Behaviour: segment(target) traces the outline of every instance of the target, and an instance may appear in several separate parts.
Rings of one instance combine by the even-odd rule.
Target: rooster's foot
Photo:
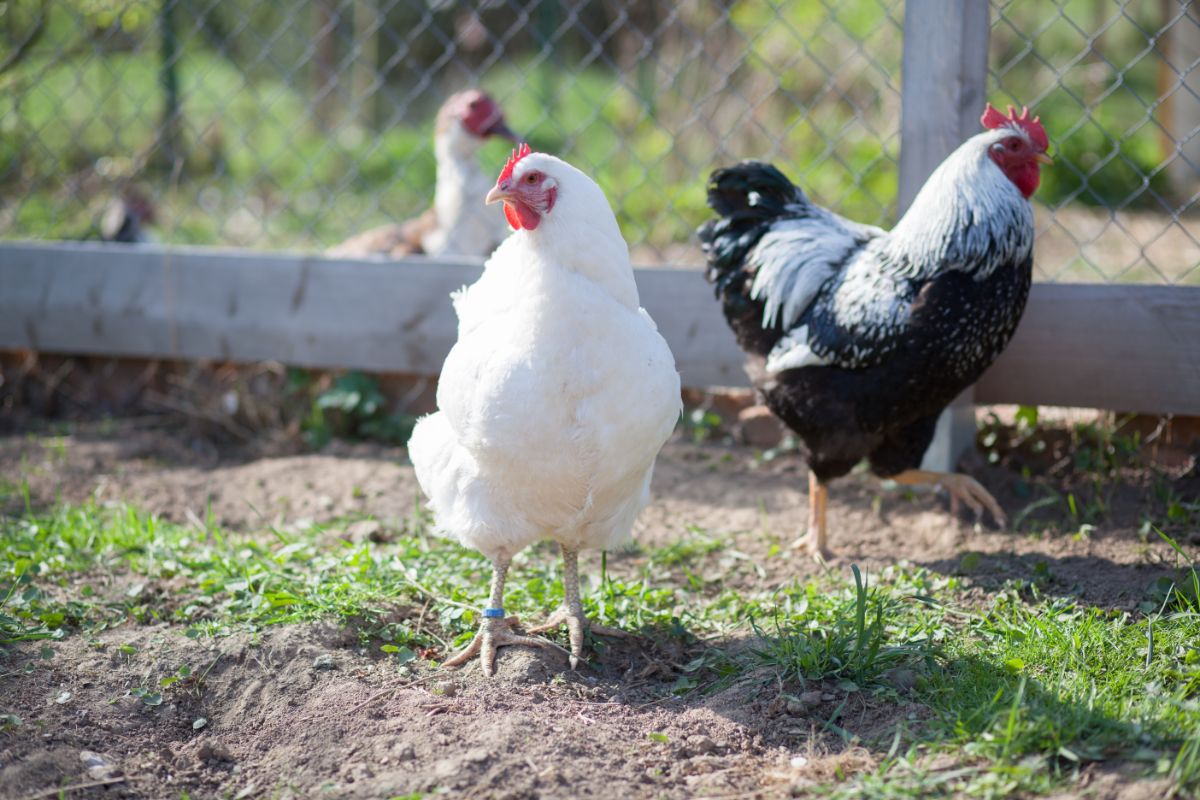
[[[970,476],[958,473],[947,473],[939,479],[939,483],[951,497],[952,513],[957,513],[959,503],[965,504],[972,512],[978,520],[986,509],[999,527],[1004,529],[1007,525],[1006,515],[993,497],[980,483]]]
[[[940,485],[950,495],[952,512],[957,512],[958,503],[964,503],[979,519],[986,508],[999,527],[1004,528],[1007,524],[1006,516],[1000,506],[988,491],[977,481],[969,476],[959,473],[944,473],[915,469],[907,470],[890,478],[897,483],[905,485]]]

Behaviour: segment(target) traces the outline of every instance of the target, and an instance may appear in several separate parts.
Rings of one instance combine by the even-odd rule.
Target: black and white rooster
[[[807,451],[810,470],[809,552],[818,559],[826,557],[826,485],[866,457],[874,474],[905,484],[938,483],[978,514],[986,507],[1001,526],[1005,515],[987,490],[967,475],[919,470],[940,413],[958,393],[977,380],[1007,345],[1022,314],[1031,284],[1034,225],[1030,198],[1040,182],[1040,165],[1050,163],[1047,136],[1038,119],[1010,108],[1007,117],[989,105],[980,120],[987,130],[966,141],[936,169],[891,232],[850,221],[814,204],[773,165],[750,161],[711,174],[707,202],[719,216],[698,231],[726,319],[747,355],[747,372],[769,408],[799,435]]]

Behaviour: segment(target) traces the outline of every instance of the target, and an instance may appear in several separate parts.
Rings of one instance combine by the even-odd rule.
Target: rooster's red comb
[[[513,151],[505,165],[497,180],[497,184],[508,179],[512,176],[513,169],[520,160],[531,154],[532,150],[527,143],[521,143],[519,147]]]
[[[1044,151],[1049,147],[1048,138],[1043,127],[1040,122],[1040,117],[1034,117],[1030,119],[1028,107],[1023,107],[1020,116],[1016,115],[1015,109],[1012,105],[1008,105],[1008,117],[1004,115],[988,102],[980,123],[987,129],[995,129],[1006,126],[1017,126],[1023,129],[1030,137],[1034,144]]]

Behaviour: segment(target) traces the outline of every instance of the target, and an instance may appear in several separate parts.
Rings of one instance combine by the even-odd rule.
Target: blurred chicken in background
[[[507,125],[502,111],[490,96],[479,90],[469,90],[452,95],[438,111],[434,138],[437,172],[433,206],[417,217],[401,223],[384,225],[361,233],[326,251],[329,256],[362,258],[376,256],[395,258],[415,254],[486,257],[508,236],[509,229],[499,209],[485,206],[480,200],[491,188],[493,181],[479,166],[477,152],[490,137],[497,136],[516,141],[516,137]]]

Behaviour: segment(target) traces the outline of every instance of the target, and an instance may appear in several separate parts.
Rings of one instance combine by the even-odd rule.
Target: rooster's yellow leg
[[[809,553],[816,560],[823,561],[832,555],[827,546],[827,511],[828,491],[826,486],[818,480],[814,473],[810,472],[810,516]]]
[[[497,650],[500,646],[519,645],[549,647],[561,650],[557,645],[547,640],[513,633],[513,627],[520,621],[514,616],[505,616],[503,610],[503,593],[504,583],[511,559],[507,555],[494,558],[491,584],[490,607],[485,610],[485,615],[479,630],[468,646],[444,662],[443,666],[456,667],[464,664],[476,655],[480,655],[483,672],[488,677],[494,675]]]
[[[917,470],[908,470],[890,478],[897,483],[908,485],[927,484],[941,485],[950,495],[952,499],[963,503],[969,507],[977,518],[982,516],[984,509],[988,511],[999,526],[1003,529],[1007,523],[1006,516],[1000,506],[988,491],[974,479],[964,474]]]
[[[810,469],[809,478],[809,517],[807,534],[793,542],[792,547],[796,549],[804,548],[813,559],[823,564],[832,555],[827,546],[827,504],[828,494],[827,487],[817,479],[816,475]]]
[[[561,544],[563,561],[563,581],[565,597],[564,605],[555,611],[545,623],[530,629],[530,633],[541,633],[556,629],[565,622],[568,627],[570,646],[570,664],[572,669],[576,669],[583,653],[584,629],[589,630],[594,634],[616,637],[625,637],[629,635],[625,631],[600,625],[589,620],[584,614],[579,589],[578,564],[578,551]]]

